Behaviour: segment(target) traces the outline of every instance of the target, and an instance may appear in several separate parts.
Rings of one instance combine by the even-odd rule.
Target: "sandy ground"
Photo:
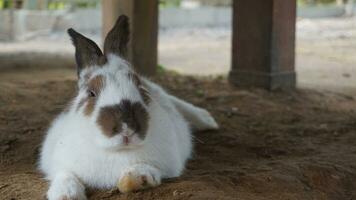
[[[262,199],[271,200],[311,200],[318,199],[343,200],[356,198],[356,142],[355,128],[356,124],[356,102],[353,97],[327,92],[322,93],[308,90],[300,90],[292,92],[279,92],[271,93],[261,90],[231,89],[224,78],[213,79],[185,77],[169,74],[161,74],[156,80],[173,93],[211,111],[221,126],[220,131],[203,132],[195,133],[195,152],[193,158],[188,164],[187,169],[182,177],[165,181],[159,188],[123,195],[116,191],[87,191],[91,199],[227,199],[256,200]],[[42,199],[48,185],[36,169],[39,146],[49,122],[62,108],[75,91],[75,72],[68,69],[36,69],[9,71],[0,74],[0,184],[0,199]]]

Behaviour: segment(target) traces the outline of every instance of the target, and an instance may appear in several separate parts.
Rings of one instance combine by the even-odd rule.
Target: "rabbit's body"
[[[127,61],[122,58],[122,47],[127,43],[125,30],[128,26],[126,17],[121,17],[106,39],[104,47],[106,51],[104,56],[98,47],[91,41],[73,30],[69,31],[75,45],[79,79],[78,84],[79,91],[69,107],[56,118],[48,131],[41,150],[40,167],[50,182],[50,186],[47,194],[48,200],[86,199],[84,186],[95,188],[113,188],[117,185],[122,193],[159,185],[162,178],[178,177],[182,172],[187,160],[191,155],[192,145],[191,127],[198,130],[217,128],[217,124],[207,111],[192,105],[166,93],[163,89],[154,83],[137,75]],[[116,43],[112,43],[113,37]]]
[[[75,112],[76,104],[71,105],[71,110],[61,114],[54,122],[48,133],[44,143],[40,163],[40,167],[47,175],[49,179],[53,179],[57,173],[65,169],[77,175],[83,182],[92,187],[107,188],[111,188],[116,185],[122,173],[131,166],[138,163],[144,163],[159,167],[162,178],[167,177],[175,177],[180,175],[184,167],[185,162],[191,153],[192,147],[190,130],[187,123],[169,99],[169,95],[164,93],[159,87],[146,80],[147,84],[154,87],[147,87],[151,95],[151,101],[148,107],[148,112],[150,113],[149,128],[143,145],[139,148],[134,148],[121,151],[108,151],[94,145],[88,137],[90,133],[97,129],[95,124],[88,123],[85,114]]]

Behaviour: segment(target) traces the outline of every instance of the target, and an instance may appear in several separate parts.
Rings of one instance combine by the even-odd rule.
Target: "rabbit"
[[[49,188],[46,195],[49,200],[86,200],[85,187],[101,189],[110,189],[117,188],[123,193],[139,190],[160,185],[162,179],[181,176],[185,164],[192,154],[192,130],[218,129],[218,125],[209,112],[184,101],[167,93],[158,85],[136,73],[127,58],[127,47],[129,40],[129,18],[123,15],[118,18],[114,26],[105,39],[103,53],[94,42],[72,29],[67,29],[74,45],[78,79],[78,92],[67,108],[53,121],[45,137],[41,147],[39,162],[39,168],[49,182]]]

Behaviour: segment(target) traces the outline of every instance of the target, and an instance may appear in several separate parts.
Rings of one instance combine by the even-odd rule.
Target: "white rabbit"
[[[218,125],[207,111],[192,105],[166,93],[161,87],[146,79],[139,76],[126,60],[126,50],[129,39],[129,25],[127,16],[121,16],[106,37],[104,45],[104,54],[95,43],[72,29],[67,30],[76,49],[76,58],[78,70],[78,93],[68,108],[56,118],[49,129],[42,146],[39,163],[39,167],[50,182],[47,198],[51,200],[86,199],[85,187],[112,189],[118,187],[121,192],[128,192],[159,185],[162,178],[177,177],[182,173],[186,162],[192,152],[192,143],[191,128],[198,130],[209,129],[217,129]]]

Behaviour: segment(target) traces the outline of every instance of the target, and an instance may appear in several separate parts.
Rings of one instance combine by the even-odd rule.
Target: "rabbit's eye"
[[[92,90],[88,90],[87,92],[89,97],[96,97],[96,93]]]

